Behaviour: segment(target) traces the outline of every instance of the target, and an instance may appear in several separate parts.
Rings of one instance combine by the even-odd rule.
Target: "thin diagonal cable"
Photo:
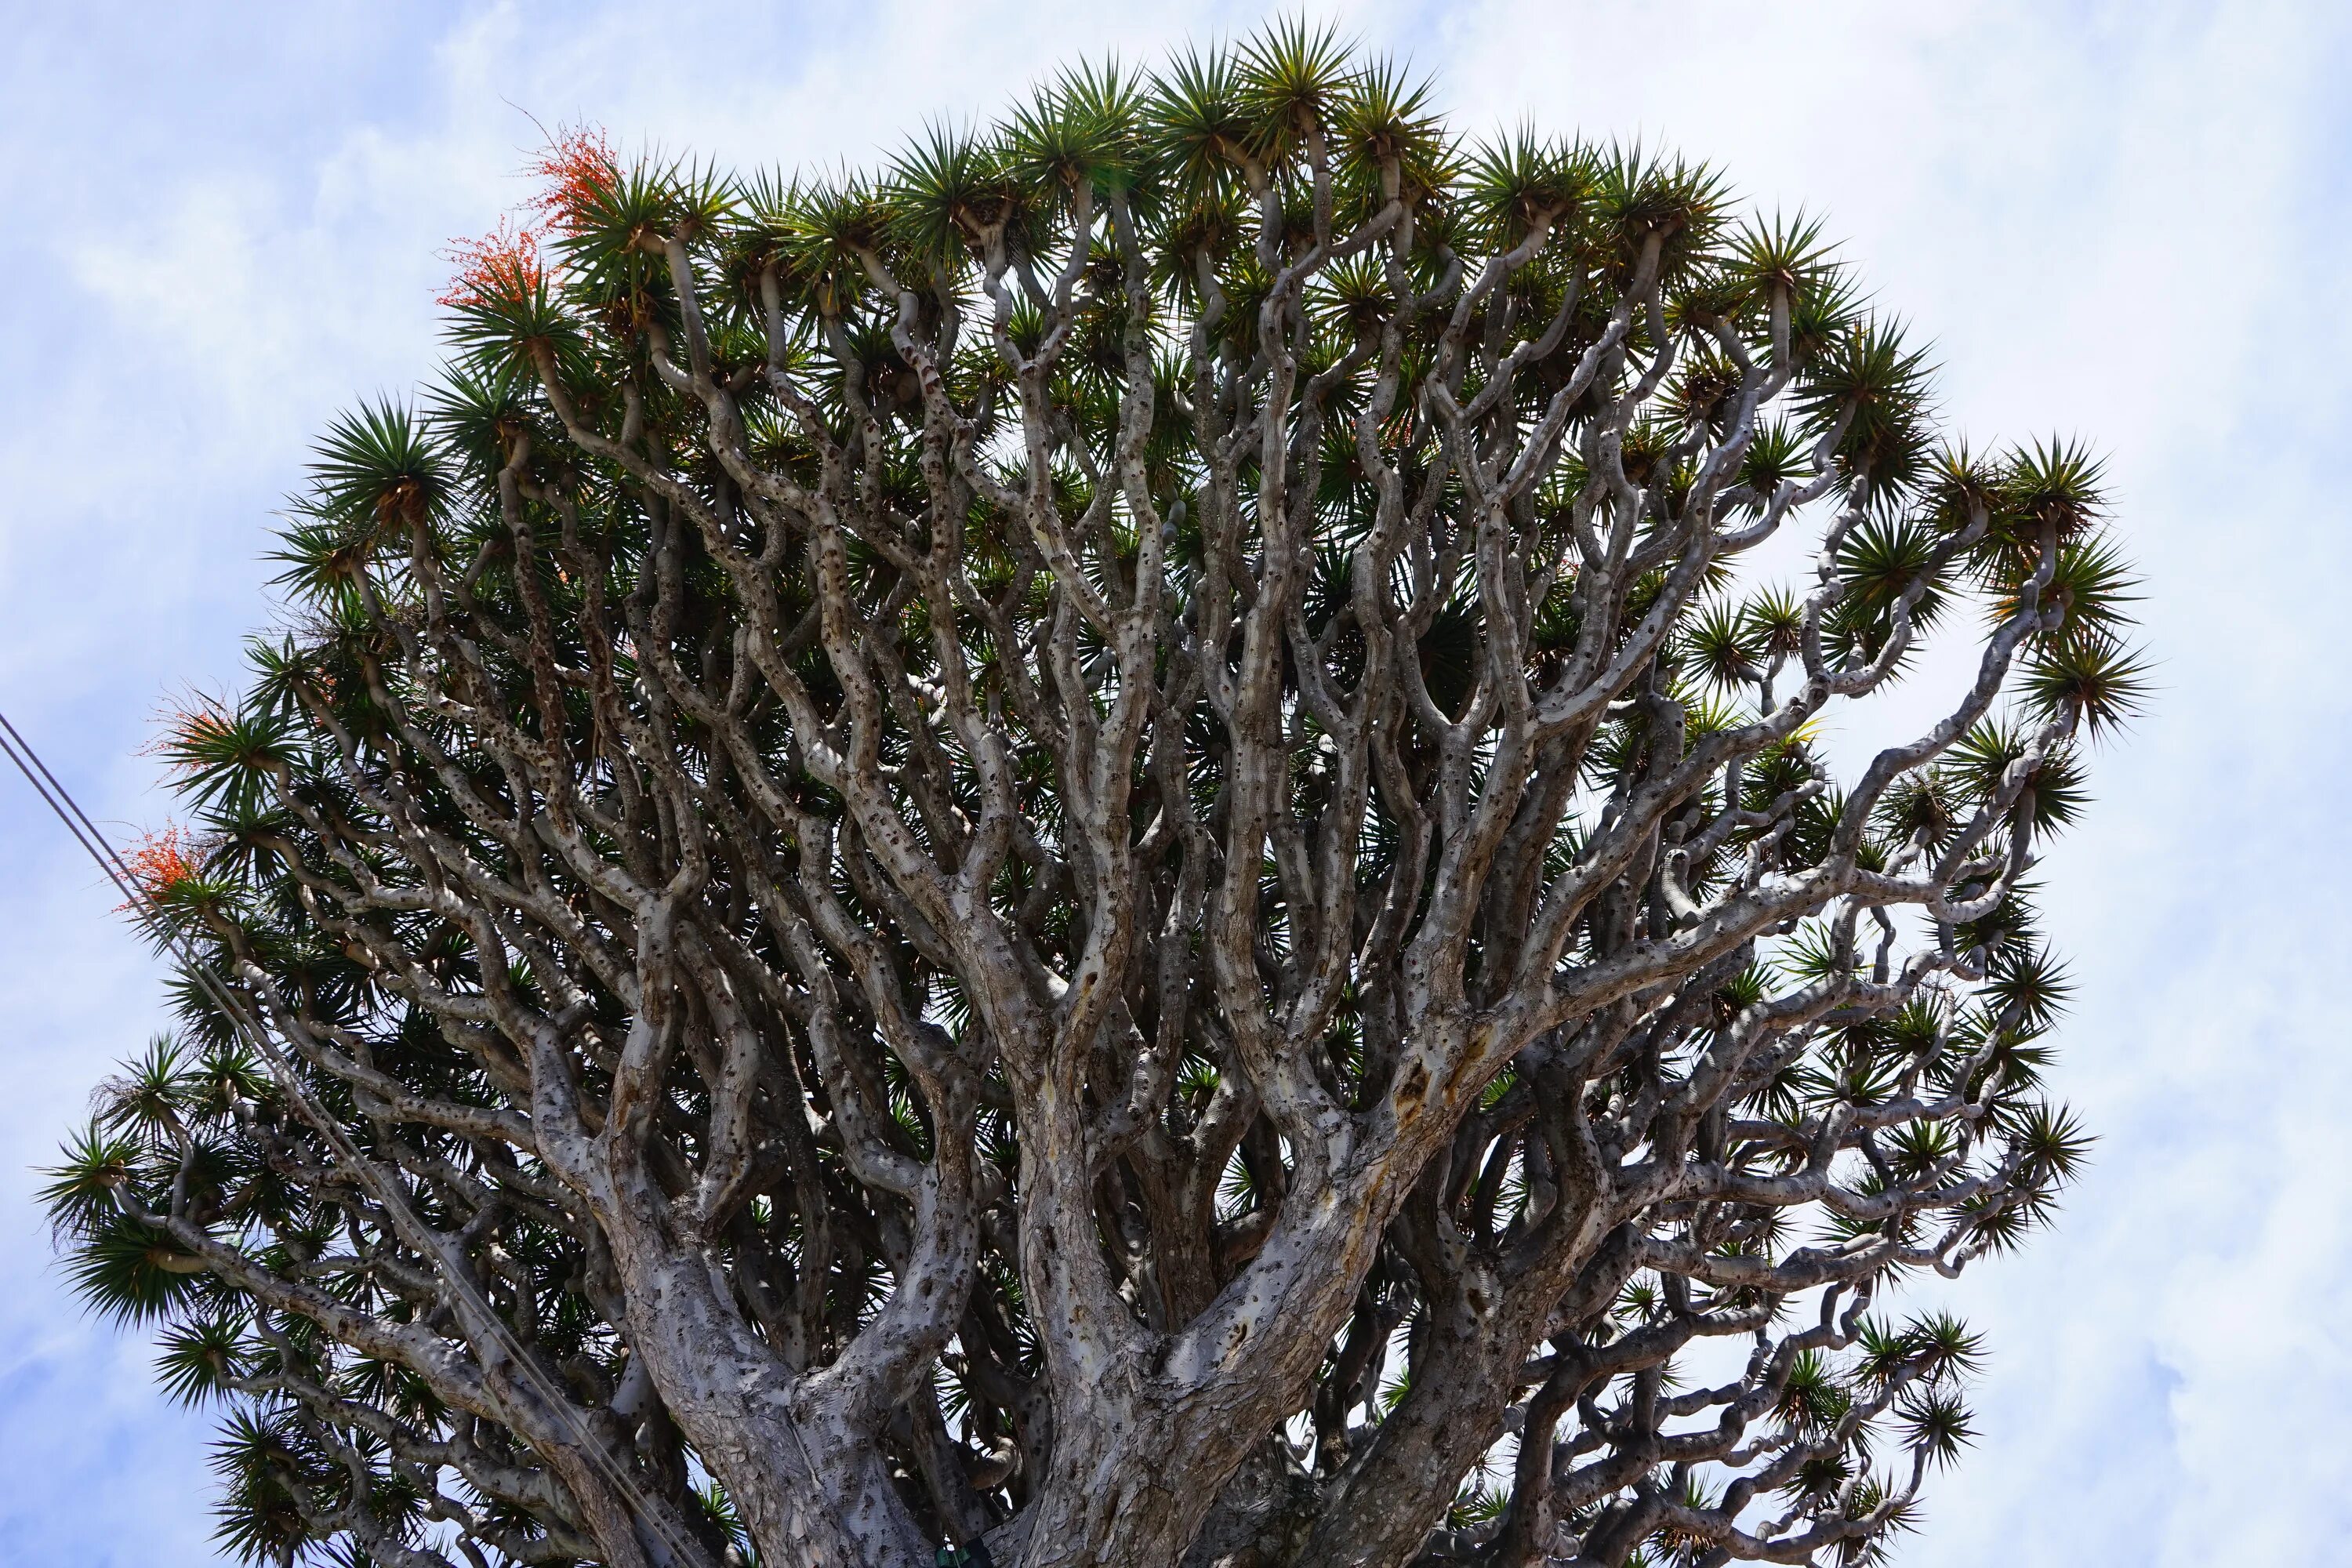
[[[404,1231],[410,1245],[433,1262],[445,1282],[472,1308],[499,1347],[572,1436],[593,1467],[620,1491],[667,1554],[688,1563],[709,1560],[702,1546],[686,1542],[582,1422],[568,1396],[557,1389],[468,1276],[445,1254],[442,1238],[419,1220],[398,1190],[316,1103],[277,1044],[240,998],[221,984],[197,956],[184,931],[163,917],[121,855],[5,714],[0,710],[0,748],[79,845],[148,924],[176,953],[191,976],[262,1056],[283,1093]]]

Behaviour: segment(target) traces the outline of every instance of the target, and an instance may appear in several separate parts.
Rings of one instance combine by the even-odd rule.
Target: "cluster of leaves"
[[[518,1476],[532,1458],[512,1435],[452,1409],[414,1369],[338,1342],[314,1317],[257,1300],[159,1221],[168,1214],[276,1273],[306,1279],[339,1305],[393,1324],[432,1314],[431,1284],[398,1268],[383,1215],[357,1204],[313,1163],[294,1111],[259,1064],[209,1016],[196,1023],[208,1046],[162,1035],[95,1091],[91,1119],[68,1143],[42,1194],[76,1290],[108,1317],[154,1333],[158,1382],[180,1404],[226,1407],[214,1458],[221,1486],[217,1541],[240,1561],[284,1563],[319,1555],[342,1568],[373,1568],[451,1524],[513,1563],[567,1563],[594,1554],[575,1532],[550,1529],[544,1500],[528,1489],[475,1488],[468,1474]],[[497,1304],[578,1388],[610,1394],[626,1373],[626,1356],[614,1331],[568,1283],[584,1268],[578,1246],[560,1226],[525,1222],[502,1229],[506,1268],[486,1281]],[[664,1462],[715,1556],[757,1561],[722,1490],[691,1478],[675,1447]],[[308,1089],[363,1128],[330,1078]]]

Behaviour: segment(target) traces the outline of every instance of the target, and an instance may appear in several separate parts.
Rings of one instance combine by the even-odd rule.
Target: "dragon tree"
[[[540,199],[455,257],[446,368],[413,402],[364,404],[327,430],[273,545],[281,605],[239,692],[189,703],[158,737],[180,820],[134,852],[137,914],[175,976],[173,1029],[101,1088],[47,1189],[68,1266],[92,1302],[153,1332],[169,1389],[220,1406],[221,1540],[248,1561],[383,1566],[1274,1568],[1869,1563],[1920,1521],[1927,1481],[1974,1437],[1964,1387],[1982,1352],[1937,1285],[2046,1221],[2088,1138],[2042,1085],[2067,984],[2031,906],[2049,840],[2084,807],[2084,755],[2143,693],[2097,460],[2071,438],[1971,446],[1939,423],[1927,363],[1811,219],[1748,209],[1710,168],[1635,146],[1450,131],[1416,78],[1304,26],[1162,64],[1067,69],[992,124],[935,127],[866,174],[731,174],[567,131],[539,159]]]

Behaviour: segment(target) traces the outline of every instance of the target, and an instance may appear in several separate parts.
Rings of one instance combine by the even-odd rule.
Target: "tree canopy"
[[[2010,1247],[2047,1217],[2087,1138],[2042,1086],[2066,984],[2032,909],[2040,855],[2085,805],[2084,750],[2142,691],[2097,459],[2069,438],[1972,447],[1938,419],[1927,363],[1808,217],[1748,210],[1715,170],[1642,146],[1451,131],[1409,71],[1296,25],[1160,65],[1072,68],[986,127],[935,126],[871,174],[734,176],[569,131],[541,159],[541,200],[456,257],[446,371],[415,403],[365,403],[330,427],[274,548],[286,619],[254,643],[248,687],[179,712],[160,739],[185,819],[138,852],[144,922],[177,960],[176,1027],[102,1089],[48,1190],[68,1265],[91,1300],[156,1332],[168,1388],[223,1405],[221,1539],[255,1562],[899,1568],[947,1560],[1126,1568],[1874,1561],[1918,1518],[1924,1479],[1969,1443],[1974,1333],[1897,1290]],[[1901,682],[1937,638],[1968,668],[1911,739],[1847,757],[1848,712]]]

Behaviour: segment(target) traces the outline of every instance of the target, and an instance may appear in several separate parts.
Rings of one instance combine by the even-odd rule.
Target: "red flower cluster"
[[[619,175],[619,166],[602,130],[580,126],[560,133],[530,165],[530,172],[548,183],[525,206],[534,219],[519,226],[507,217],[488,237],[457,242],[446,254],[460,268],[437,302],[456,307],[518,303],[537,290],[545,275],[540,245],[542,235],[562,236],[578,231],[593,205],[609,193]]]
[[[536,291],[543,277],[537,236],[529,227],[519,228],[503,217],[496,229],[480,238],[457,241],[446,254],[460,269],[436,302],[450,307],[520,302]]]
[[[175,824],[158,832],[147,834],[123,858],[141,900],[149,904],[158,902],[184,883],[198,878],[199,867],[185,832]],[[119,906],[117,913],[136,910],[139,900]]]
[[[530,205],[546,228],[561,235],[578,231],[593,205],[609,195],[619,178],[619,165],[603,131],[590,127],[575,127],[560,133],[533,163],[530,172],[550,184]]]

